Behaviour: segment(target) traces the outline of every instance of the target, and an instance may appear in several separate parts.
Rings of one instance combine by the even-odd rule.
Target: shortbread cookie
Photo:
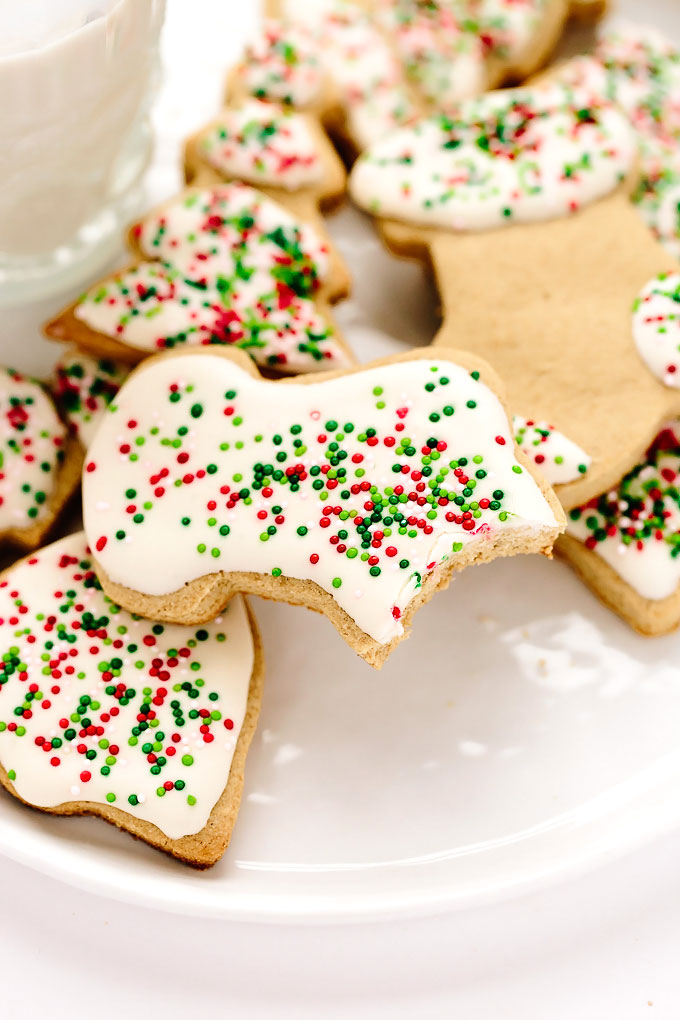
[[[299,220],[269,198],[241,183],[212,188],[191,188],[145,217],[131,231],[130,242],[138,261],[102,280],[45,327],[48,337],[71,343],[97,357],[108,357],[134,364],[158,350],[205,345],[230,345],[245,349],[260,367],[278,373],[307,372],[314,369],[343,367],[354,361],[331,320],[327,305],[344,294],[346,285],[344,272],[338,282],[332,253],[313,228]]]
[[[383,234],[393,251],[431,259],[442,299],[444,320],[434,344],[467,346],[488,360],[507,383],[510,405],[520,415],[551,426],[578,449],[570,478],[561,473],[556,489],[565,508],[581,504],[614,484],[638,461],[665,420],[680,410],[680,396],[656,377],[641,360],[633,340],[634,304],[646,283],[668,268],[668,258],[650,235],[628,201],[628,190],[634,179],[636,147],[631,128],[619,110],[605,100],[566,86],[552,85],[543,88],[506,90],[461,104],[457,114],[429,119],[373,145],[357,162],[350,178],[354,200],[378,217]]]
[[[10,369],[0,369],[0,541],[10,542],[29,550],[38,546],[55,523],[79,484],[82,456],[78,444],[71,439],[47,393],[40,384]]]
[[[128,609],[152,618],[190,623],[211,619],[237,590],[323,611],[350,645],[370,664],[379,667],[406,633],[415,610],[465,566],[518,552],[548,552],[564,520],[554,494],[515,449],[495,377],[481,360],[451,350],[415,352],[344,373],[278,383],[263,381],[241,352],[217,349],[149,360],[128,378],[88,451],[83,484],[85,526],[105,591]]]
[[[564,81],[598,96],[603,96],[615,103],[625,113],[636,133],[640,151],[641,178],[631,198],[654,233],[673,257],[680,258],[680,71],[680,50],[662,33],[646,26],[624,23],[609,31],[599,40],[593,55],[576,57],[547,71],[544,77]]]
[[[103,415],[129,373],[130,365],[104,358],[98,359],[86,355],[74,348],[62,354],[55,367],[52,387],[56,402],[62,413],[64,419],[84,450],[90,445]]]
[[[0,782],[11,794],[32,807],[57,815],[95,815],[197,869],[215,865],[228,845],[240,803],[246,756],[259,713],[263,670],[262,650],[255,621],[244,599],[235,596],[219,618],[200,628],[153,623],[120,610],[100,589],[83,532],[49,545],[2,573],[0,581],[0,630],[4,647],[0,664]]]
[[[604,603],[620,615],[636,630],[649,635],[666,633],[680,624],[680,430],[677,420],[660,434],[644,458],[615,487],[581,507],[573,508],[568,516],[567,534],[559,539],[557,548]]]

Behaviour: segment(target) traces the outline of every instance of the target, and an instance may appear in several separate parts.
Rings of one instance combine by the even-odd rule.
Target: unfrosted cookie
[[[45,389],[37,382],[13,370],[0,368],[0,539],[30,549],[38,546],[54,524],[78,485],[82,460],[78,445],[69,438],[68,433]]]
[[[130,615],[109,600],[98,583],[84,534],[79,532],[38,551],[0,575],[0,629],[4,649],[0,666],[0,783],[21,802],[55,815],[96,815],[154,847],[197,868],[208,868],[219,860],[228,845],[240,802],[246,756],[259,713],[263,668],[262,651],[255,621],[244,599],[237,595],[217,619],[199,628],[155,623]]]
[[[582,506],[573,508],[568,516],[567,534],[561,537],[557,546],[559,552],[575,569],[606,605],[623,617],[635,630],[651,635],[666,633],[680,624],[680,429],[676,420],[662,431],[645,456],[616,486]]]
[[[443,323],[434,344],[468,346],[490,363],[507,383],[510,406],[533,420],[549,424],[579,451],[570,474],[554,478],[564,507],[579,505],[615,483],[637,462],[664,421],[680,409],[680,398],[642,362],[633,338],[636,299],[648,281],[667,269],[668,258],[643,225],[627,199],[635,177],[637,146],[627,118],[610,102],[586,89],[550,85],[496,92],[460,105],[455,115],[432,117],[371,146],[356,163],[350,179],[351,193],[360,206],[377,216],[388,245],[399,254],[422,256],[432,263],[443,306]]]
[[[373,666],[380,666],[405,634],[415,610],[466,565],[520,552],[548,552],[564,522],[553,494],[516,451],[495,378],[481,361],[456,351],[416,352],[345,373],[274,383],[261,380],[241,352],[220,350],[152,359],[131,375],[117,396],[115,412],[107,414],[87,455],[83,489],[85,525],[104,589],[128,609],[156,619],[197,622],[214,617],[236,591],[250,592],[323,611],[350,645]]]
[[[269,198],[244,184],[235,183],[213,188],[190,188],[140,221],[131,231],[130,242],[139,261],[101,280],[45,327],[48,337],[73,344],[91,354],[134,363],[159,350],[206,345],[228,345],[245,349],[260,367],[278,373],[308,372],[315,369],[343,367],[354,361],[331,320],[327,304],[345,293],[345,277],[338,281],[329,248],[314,229]]]
[[[97,359],[82,353],[76,349],[71,349],[60,357],[55,367],[52,387],[56,402],[66,422],[85,451],[92,441],[103,415],[129,373],[130,365],[104,358]]]

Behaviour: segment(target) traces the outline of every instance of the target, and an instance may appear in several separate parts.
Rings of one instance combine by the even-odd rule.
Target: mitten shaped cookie
[[[635,175],[636,143],[626,118],[609,102],[561,85],[493,93],[461,105],[455,115],[427,119],[372,146],[357,162],[350,179],[354,200],[377,217],[388,245],[399,253],[424,257],[432,262],[443,304],[443,324],[434,344],[465,346],[487,359],[506,381],[512,410],[571,443],[572,473],[556,479],[558,495],[566,509],[579,505],[613,485],[639,460],[663,423],[680,408],[677,394],[652,373],[639,355],[633,336],[633,310],[642,287],[668,266],[668,257],[649,234],[627,199]]]
[[[46,547],[0,574],[0,783],[19,801],[54,815],[94,815],[196,868],[208,868],[219,860],[228,845],[240,803],[246,756],[259,713],[263,668],[262,650],[255,621],[244,599],[236,596],[218,619],[200,628],[163,625],[131,616],[108,599],[98,583],[84,535],[79,532]]]
[[[235,183],[214,188],[191,188],[147,216],[132,228],[129,240],[137,261],[102,280],[45,327],[48,337],[71,343],[93,355],[134,363],[161,349],[207,345],[229,345],[245,349],[262,368],[281,374],[345,366],[354,360],[331,321],[327,305],[346,293],[346,277],[335,256],[313,228],[264,195],[243,184]]]
[[[549,552],[564,520],[553,494],[515,448],[495,376],[480,359],[444,348],[390,359],[344,373],[277,382],[263,381],[241,352],[220,350],[155,358],[142,364],[125,382],[88,451],[83,484],[85,526],[105,592],[129,610],[156,619],[196,623],[214,618],[235,592],[251,592],[324,612],[348,643],[371,665],[380,666],[407,631],[414,612],[464,566],[519,552]]]

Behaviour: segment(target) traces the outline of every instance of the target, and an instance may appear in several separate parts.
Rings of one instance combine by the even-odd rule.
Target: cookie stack
[[[529,85],[488,92],[536,73],[548,58],[570,13],[595,17],[603,5],[584,0],[452,0],[445,3],[387,0],[365,6],[337,0],[271,6],[263,33],[229,75],[226,108],[185,144],[186,189],[130,228],[130,264],[96,284],[46,325],[47,336],[69,345],[56,370],[51,392],[11,371],[3,374],[3,536],[32,552],[0,579],[0,623],[4,638],[0,676],[0,780],[10,793],[33,807],[59,814],[95,814],[196,868],[215,864],[229,842],[240,799],[247,751],[256,724],[264,669],[259,634],[245,595],[254,594],[321,611],[362,659],[378,669],[408,633],[416,611],[466,567],[502,556],[558,550],[606,602],[644,633],[659,633],[679,623],[680,465],[678,365],[680,278],[671,265],[678,238],[668,207],[675,193],[680,57],[652,33],[605,36],[593,56],[558,65]],[[323,218],[347,193],[372,217],[390,249],[431,265],[441,297],[443,324],[429,347],[364,365],[332,319],[331,306],[348,294],[352,275],[329,240]],[[43,547],[44,538],[77,486],[81,464],[84,530]]]

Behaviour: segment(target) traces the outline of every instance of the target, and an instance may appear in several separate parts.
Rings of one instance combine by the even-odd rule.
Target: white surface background
[[[0,872],[0,1015],[61,1018],[85,1012],[107,1017],[230,1015],[236,1017],[460,1017],[464,1020],[524,1020],[676,1018],[680,1015],[679,923],[680,919],[680,833],[580,879],[510,902],[434,919],[358,927],[289,929],[223,923],[157,914],[82,893],[4,860]],[[220,68],[228,66],[257,12],[252,1],[171,0],[164,44],[168,67],[157,115],[163,133],[151,181],[153,193],[171,193],[179,182],[175,169],[177,140],[214,114],[220,93]],[[620,0],[619,8],[672,30],[680,39],[680,12],[676,0]],[[377,324],[403,338],[427,329],[427,323],[400,319],[398,301],[391,320]],[[18,341],[19,312],[2,318],[3,336]],[[357,304],[370,318],[372,286],[364,281]],[[357,305],[337,316],[351,339]],[[404,266],[404,288],[420,285],[416,269]],[[197,101],[186,104],[183,81]]]

